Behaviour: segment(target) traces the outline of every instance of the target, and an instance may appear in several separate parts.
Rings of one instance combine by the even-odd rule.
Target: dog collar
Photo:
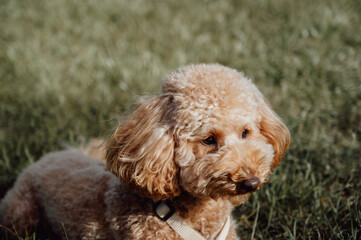
[[[159,218],[164,221],[178,234],[185,240],[207,240],[186,223],[182,219],[175,211],[175,209],[172,204],[168,201],[158,201],[154,203],[154,211]],[[228,234],[230,227],[230,217],[228,216],[220,231],[217,238],[213,240],[225,240]],[[207,239],[210,240],[212,239]]]

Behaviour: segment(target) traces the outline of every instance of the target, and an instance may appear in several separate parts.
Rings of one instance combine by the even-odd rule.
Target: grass
[[[234,209],[240,239],[361,239],[361,231],[361,10],[361,2],[357,0],[288,1],[284,0],[204,1],[134,1],[16,0],[0,0],[0,198],[5,194],[23,168],[35,161],[44,153],[61,148],[59,142],[77,144],[85,139],[106,135],[115,124],[117,118],[129,110],[132,102],[141,95],[158,93],[160,81],[165,74],[181,65],[202,62],[217,62],[243,71],[253,79],[286,123],[292,133],[292,142],[286,158],[272,176],[269,182],[244,205]],[[33,234],[27,239],[37,239]]]

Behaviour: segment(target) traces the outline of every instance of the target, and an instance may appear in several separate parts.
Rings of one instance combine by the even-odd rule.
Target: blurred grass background
[[[52,0],[0,0],[0,198],[4,195],[22,169],[49,151],[61,149],[59,142],[77,144],[89,138],[107,135],[120,116],[129,110],[132,102],[140,95],[155,94],[160,90],[160,81],[166,73],[184,64],[206,62],[216,62],[238,69],[251,77],[270,101],[279,115],[284,119],[292,134],[291,146],[286,158],[267,184],[244,205],[234,209],[240,239],[361,239],[361,233],[361,63],[361,2],[357,0],[302,0],[298,1],[276,0],[193,1],[117,0],[100,1]]]

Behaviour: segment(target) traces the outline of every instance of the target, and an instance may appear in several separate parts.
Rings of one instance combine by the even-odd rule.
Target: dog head
[[[108,142],[106,159],[108,169],[136,190],[146,196],[155,199],[164,199],[173,198],[185,191],[196,197],[228,198],[233,204],[238,204],[246,200],[251,192],[255,191],[266,181],[269,174],[279,163],[289,145],[290,137],[288,129],[274,111],[254,84],[241,73],[229,68],[216,64],[202,64],[185,66],[170,74],[163,79],[162,92],[158,96],[142,99],[134,112],[124,122],[120,123]]]

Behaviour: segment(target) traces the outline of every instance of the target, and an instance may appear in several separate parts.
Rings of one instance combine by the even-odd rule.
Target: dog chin
[[[230,201],[232,205],[237,206],[244,203],[245,202],[249,199],[251,194],[249,193],[245,193],[247,194],[242,194],[229,196],[227,197],[229,201]]]

